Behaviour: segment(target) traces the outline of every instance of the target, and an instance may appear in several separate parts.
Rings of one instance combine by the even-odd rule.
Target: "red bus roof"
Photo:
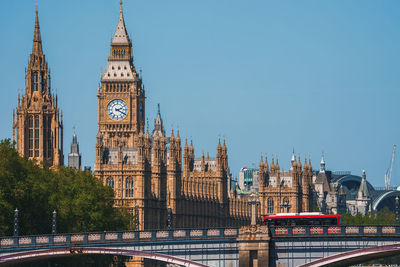
[[[318,215],[302,215],[298,214],[300,215],[275,215],[265,216],[264,219],[275,219],[292,218],[337,218],[342,216],[340,215],[322,215],[324,214]]]

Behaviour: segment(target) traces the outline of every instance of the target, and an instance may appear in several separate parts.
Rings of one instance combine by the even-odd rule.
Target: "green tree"
[[[13,235],[13,223],[14,209],[19,208],[19,227],[21,235],[46,234],[51,232],[52,211],[57,210],[57,232],[108,231],[130,229],[131,218],[125,210],[113,208],[113,190],[109,187],[103,186],[101,182],[88,171],[80,171],[62,166],[52,169],[42,166],[36,162],[19,156],[9,139],[0,141],[0,236]]]
[[[363,216],[360,214],[355,215],[355,216],[348,214],[342,214],[342,221],[343,225],[393,225],[394,223],[394,212],[390,211],[386,206],[383,210],[375,212],[373,212],[368,216]]]
[[[57,210],[57,232],[113,231],[130,229],[130,223],[132,219],[125,210],[113,208],[113,190],[107,186],[103,186],[101,182],[88,171],[80,171],[62,166],[52,169],[47,168],[39,163],[19,156],[9,139],[0,141],[0,236],[9,236],[13,234],[14,209],[19,208],[19,235],[28,235],[47,234],[51,233],[52,212]],[[115,256],[83,256],[26,263],[20,266],[108,266],[115,260]],[[123,257],[117,257],[118,261],[123,261]]]

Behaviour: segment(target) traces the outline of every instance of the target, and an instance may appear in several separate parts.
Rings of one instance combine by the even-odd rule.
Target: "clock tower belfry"
[[[137,188],[144,188],[144,167],[140,166],[144,162],[145,93],[141,78],[137,72],[133,63],[132,48],[132,42],[126,31],[121,0],[118,22],[111,43],[111,47],[107,62],[107,67],[102,76],[98,91],[98,128],[96,148],[95,175],[105,184],[113,187],[115,194],[115,206],[126,206],[126,201],[131,202],[136,199],[134,206],[143,207],[139,200],[144,198],[144,190],[134,191],[133,184]]]
[[[122,4],[121,2],[119,16],[117,26],[111,42],[111,47],[106,70],[102,76],[100,85],[98,89],[98,99],[99,109],[98,113],[99,129],[99,134],[107,133],[112,135],[112,140],[127,141],[132,141],[133,136],[144,130],[145,98],[145,93],[143,88],[141,79],[136,71],[133,63],[132,48],[132,43],[127,33],[123,15]],[[124,132],[123,139],[118,133]]]

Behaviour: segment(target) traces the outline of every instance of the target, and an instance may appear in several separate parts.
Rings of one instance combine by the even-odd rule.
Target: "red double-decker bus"
[[[327,225],[341,225],[342,222],[341,215],[325,215],[321,213],[315,212],[311,212],[307,213],[283,213],[274,215],[266,216],[264,218],[264,224],[272,227],[279,226],[295,226],[300,225],[305,226],[320,225],[318,226]]]

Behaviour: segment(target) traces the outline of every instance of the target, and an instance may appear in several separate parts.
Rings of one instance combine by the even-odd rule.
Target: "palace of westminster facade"
[[[156,229],[169,227],[198,227],[235,226],[248,223],[250,219],[250,208],[247,195],[237,193],[230,185],[227,147],[224,140],[218,142],[215,159],[203,154],[200,158],[195,158],[194,147],[191,141],[182,141],[179,132],[172,132],[167,138],[159,110],[152,131],[145,127],[145,92],[141,77],[137,72],[133,63],[131,38],[127,35],[121,3],[119,16],[115,33],[111,42],[111,47],[106,70],[102,76],[98,91],[98,132],[96,138],[96,157],[94,169],[94,175],[106,185],[114,188],[115,198],[115,206],[127,208],[137,219],[136,223],[139,229]],[[16,142],[16,148],[20,155],[43,162],[45,166],[52,167],[63,164],[63,116],[58,107],[57,97],[51,90],[50,72],[43,51],[37,9],[36,12],[33,47],[25,74],[25,93],[18,97],[18,105],[13,116],[13,138]],[[259,180],[259,217],[282,212],[302,212],[311,210],[312,192],[312,167],[310,162],[302,164],[298,161],[292,159],[292,166],[289,172],[280,171],[279,162],[269,164],[261,158]],[[75,135],[72,143],[77,146]]]

